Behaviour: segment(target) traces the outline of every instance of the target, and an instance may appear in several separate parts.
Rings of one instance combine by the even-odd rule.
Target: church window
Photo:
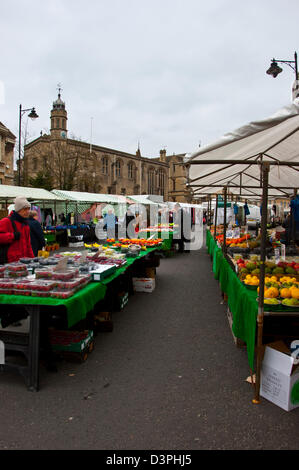
[[[129,179],[133,179],[133,164],[130,162],[128,165],[128,177]]]
[[[149,194],[154,194],[155,192],[155,173],[154,169],[150,169],[148,173],[148,190]]]
[[[119,160],[117,160],[115,164],[115,175],[116,177],[120,177],[121,175],[121,165]]]
[[[60,119],[58,118],[56,118],[56,128],[59,128],[60,124]]]
[[[108,174],[108,158],[106,157],[105,156],[102,160],[102,173],[106,175]]]
[[[165,187],[164,181],[165,183],[164,176],[164,171],[161,169],[159,169],[158,174],[158,186],[160,194],[163,195],[164,193],[164,185]]]

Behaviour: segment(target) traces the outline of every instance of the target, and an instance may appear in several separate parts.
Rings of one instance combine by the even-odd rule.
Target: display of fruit
[[[52,273],[52,279],[57,280],[63,281],[67,281],[73,279],[79,272],[70,269],[70,270],[64,272],[54,271]]]
[[[288,306],[291,307],[299,307],[299,300],[295,298],[287,298],[281,301],[282,305]]]
[[[291,286],[293,287],[290,287],[291,295],[293,299],[295,299],[299,300],[299,288],[295,286]]]
[[[258,277],[254,275],[248,274],[245,279],[244,282],[244,284],[252,286],[258,286],[259,284],[259,279]]]
[[[6,265],[8,271],[11,272],[23,271],[27,271],[26,265],[25,267],[24,264],[16,262],[14,263],[10,263]]]
[[[56,298],[62,299],[66,299],[72,296],[76,292],[72,291],[51,291],[51,297]]]
[[[75,278],[69,281],[57,281],[56,286],[56,290],[60,291],[64,291],[77,290],[78,288],[81,284],[81,282],[79,278]]]
[[[36,297],[50,297],[51,294],[49,293],[52,291],[48,291],[44,292],[46,291],[31,290],[31,296]]]
[[[14,289],[12,288],[0,288],[0,294],[7,295],[13,295],[14,293]]]
[[[55,288],[57,284],[57,282],[51,280],[51,281],[37,279],[32,281],[30,287],[32,291],[47,292],[48,292]]]
[[[14,289],[14,294],[17,295],[31,296],[31,293],[32,291],[28,289],[26,290]]]
[[[237,238],[226,238],[226,245],[231,247],[235,247],[246,248],[248,244],[248,240],[251,238],[250,234],[244,234]],[[217,236],[216,235],[216,240],[221,244],[223,245],[224,240],[224,236],[225,235],[221,234]]]
[[[3,279],[2,281],[1,279],[0,285],[0,289],[10,289],[14,288],[15,284],[16,283],[12,280],[7,280]]]
[[[290,289],[286,287],[284,287],[280,289],[280,297],[284,299],[286,298],[290,298],[292,297]]]
[[[51,269],[36,269],[35,271],[35,275],[36,279],[50,279],[52,278],[53,270]]]
[[[264,300],[264,304],[273,305],[279,305],[280,303],[280,301],[276,298],[265,298]]]
[[[31,285],[32,281],[25,278],[24,277],[23,281],[17,281],[14,286],[15,289],[18,290],[26,290],[31,289]]]

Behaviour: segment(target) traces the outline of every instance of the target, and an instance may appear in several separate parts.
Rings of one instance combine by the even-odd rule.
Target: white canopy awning
[[[105,194],[101,194],[84,192],[71,191],[59,190],[55,190],[50,191],[54,194],[62,198],[66,201],[88,203],[105,203],[109,204],[122,203],[126,203],[128,199],[124,196],[118,195]]]
[[[222,187],[227,186],[229,192],[239,195],[258,196],[262,194],[260,163],[267,161],[271,163],[269,177],[269,196],[286,197],[293,195],[293,190],[299,186],[299,99],[296,99],[291,105],[282,109],[272,116],[264,120],[250,123],[226,135],[218,141],[191,154],[185,162],[189,164],[189,183],[195,195],[211,193],[217,193]]]
[[[3,200],[11,202],[18,196],[24,197],[30,201],[60,201],[64,199],[60,197],[51,192],[41,188],[26,187],[5,185],[0,185],[0,200]]]
[[[128,197],[132,202],[141,204],[148,205],[158,206],[161,204],[153,201],[149,199],[148,198],[146,195],[131,195],[133,196],[128,196]],[[164,205],[163,203],[162,205]]]

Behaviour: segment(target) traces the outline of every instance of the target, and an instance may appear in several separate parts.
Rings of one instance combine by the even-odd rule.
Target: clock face
[[[62,138],[66,138],[66,132],[65,131],[61,131],[61,136]]]

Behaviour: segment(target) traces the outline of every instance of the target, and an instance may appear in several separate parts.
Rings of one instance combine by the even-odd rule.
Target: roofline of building
[[[78,140],[72,139],[66,138],[68,139],[62,139],[58,138],[56,139],[51,139],[53,142],[54,140],[61,141],[66,141],[72,144],[79,145],[94,149],[98,151],[112,153],[119,156],[129,157],[129,158],[140,161],[140,160],[148,163],[151,162],[156,163],[169,167],[169,163],[159,161],[159,159],[139,156],[118,150],[113,149],[104,147],[94,144],[91,145],[90,143]],[[48,140],[52,137],[48,134],[44,134],[44,135],[37,138],[33,140],[24,146],[24,149],[30,148],[33,145],[39,141]]]
[[[3,132],[4,133],[10,138],[16,140],[16,136],[1,122],[0,123],[0,128]]]

